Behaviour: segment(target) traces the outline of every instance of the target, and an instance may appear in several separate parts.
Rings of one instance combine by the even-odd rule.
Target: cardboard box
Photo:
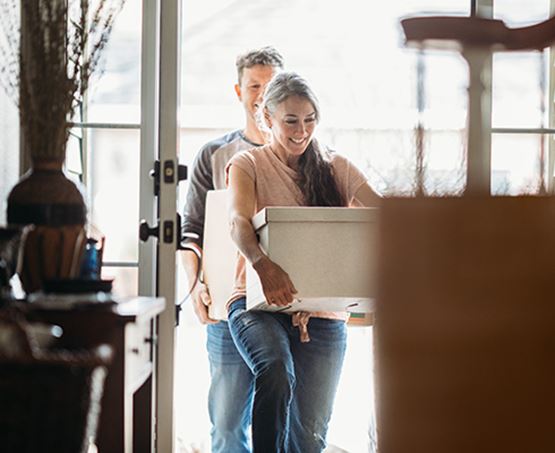
[[[279,307],[267,305],[258,276],[252,267],[247,263],[247,308],[277,311],[332,311],[373,312],[374,305],[377,233],[377,219],[378,213],[376,208],[331,208],[309,207],[271,207],[261,210],[253,219],[253,225],[258,235],[261,246],[270,259],[280,265],[290,276],[298,292],[291,306]]]
[[[230,296],[234,285],[235,269],[238,250],[231,238],[228,219],[228,201],[227,190],[208,191],[206,201],[202,267],[203,271],[203,279],[209,290],[212,302],[209,308],[209,316],[214,319],[223,320],[227,319],[226,303]]]

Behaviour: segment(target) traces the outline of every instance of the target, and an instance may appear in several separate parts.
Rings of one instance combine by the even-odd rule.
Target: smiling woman
[[[311,140],[316,126],[317,116],[312,103],[298,96],[291,96],[286,100],[279,104],[270,116],[268,105],[266,107],[267,111],[265,117],[267,123],[274,133],[278,146],[272,149],[278,156],[282,162],[294,168],[298,165],[298,160],[303,154]]]
[[[250,263],[260,279],[266,302],[282,308],[291,303],[297,290],[293,282],[299,275],[289,275],[265,254],[257,240],[251,220],[254,214],[269,206],[333,206],[346,207],[363,202],[367,206],[378,206],[381,198],[373,192],[362,173],[347,159],[318,145],[313,136],[320,111],[316,97],[305,80],[294,72],[280,72],[268,83],[260,109],[271,132],[268,144],[242,152],[234,156],[228,163],[231,236],[241,253],[237,257],[234,289],[228,303],[229,328],[234,342],[254,377],[255,389],[252,416],[252,439],[254,451],[282,451],[322,452],[327,444],[327,432],[346,349],[346,312],[323,311],[286,313],[246,310],[246,262]]]

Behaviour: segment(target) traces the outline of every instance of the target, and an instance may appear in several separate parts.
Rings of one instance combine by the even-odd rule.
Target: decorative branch
[[[23,140],[32,160],[43,160],[64,161],[69,130],[68,123],[86,92],[92,75],[98,67],[102,51],[108,43],[116,16],[122,8],[125,0],[0,0],[0,83],[8,95],[18,106]],[[18,5],[20,5],[21,20]]]

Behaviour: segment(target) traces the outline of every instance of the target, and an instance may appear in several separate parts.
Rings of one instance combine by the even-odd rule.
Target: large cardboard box
[[[379,300],[375,335],[377,415],[380,453],[488,453],[555,452],[555,360],[555,306],[553,298],[555,243],[555,197],[494,197],[451,197],[387,198],[380,209]]]
[[[232,292],[234,281],[236,263],[238,250],[231,238],[228,219],[228,199],[227,190],[214,190],[207,193],[205,216],[205,223],[203,245],[203,259],[202,263],[203,279],[209,290],[212,302],[209,308],[209,315],[212,319],[223,320],[227,319],[226,304]]]
[[[280,265],[290,276],[298,292],[292,304],[287,307],[269,306],[266,302],[258,276],[252,267],[247,263],[247,308],[277,311],[332,311],[373,312],[374,303],[378,212],[376,208],[331,208],[309,207],[268,207],[259,212],[252,221],[260,241],[261,246],[270,259]]]

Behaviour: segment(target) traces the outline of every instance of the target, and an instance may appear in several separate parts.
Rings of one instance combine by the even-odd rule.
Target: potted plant
[[[116,16],[125,0],[0,0],[2,20],[0,34],[0,82],[19,109],[21,145],[31,168],[13,188],[8,198],[7,220],[11,224],[30,224],[52,228],[74,226],[76,231],[59,240],[75,244],[68,244],[72,259],[76,257],[73,249],[78,237],[81,250],[84,244],[81,230],[86,222],[86,204],[80,189],[63,174],[71,118],[81,105],[92,75],[98,67],[101,54],[109,39]],[[79,265],[64,266],[74,273]],[[50,247],[49,253],[56,253],[56,247]]]

